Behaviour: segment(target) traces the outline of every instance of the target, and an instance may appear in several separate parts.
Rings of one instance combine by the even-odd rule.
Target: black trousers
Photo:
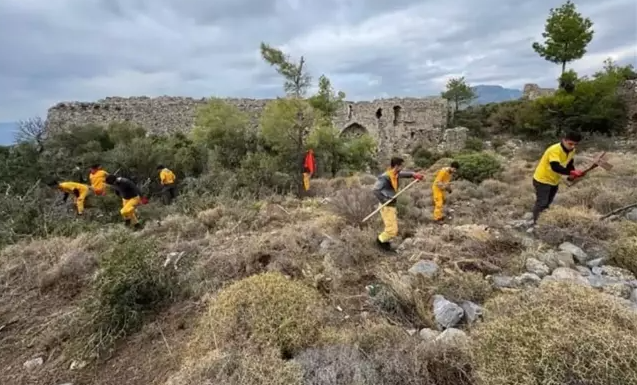
[[[558,185],[553,185],[545,184],[533,179],[533,185],[535,189],[536,197],[535,204],[533,210],[533,218],[534,224],[539,217],[540,213],[545,210],[550,206],[554,199],[558,191]]]
[[[170,204],[174,198],[176,198],[177,194],[177,190],[175,184],[170,184],[168,185],[164,185],[162,189],[162,197],[165,204]]]

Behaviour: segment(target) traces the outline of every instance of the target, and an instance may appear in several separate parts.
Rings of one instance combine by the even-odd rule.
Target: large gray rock
[[[424,328],[420,330],[419,335],[422,340],[427,341],[432,341],[436,339],[440,333],[440,331],[428,328]]]
[[[592,258],[587,254],[579,247],[569,242],[563,242],[559,247],[560,251],[565,251],[569,253],[581,264],[585,264]]]
[[[586,265],[590,268],[599,267],[606,263],[606,258],[601,257],[603,258],[598,258],[588,261]]]
[[[416,275],[420,274],[424,275],[428,277],[432,277],[436,275],[439,270],[438,266],[435,262],[427,260],[421,260],[416,263],[409,269],[409,273]]]
[[[517,285],[514,277],[507,276],[503,275],[495,275],[491,277],[491,278],[493,286],[497,288],[513,288],[517,287]]]
[[[627,220],[635,222],[637,222],[637,208],[634,208],[627,212],[625,216]]]
[[[629,270],[625,269],[615,266],[607,265],[603,265],[605,266],[595,267],[592,269],[594,274],[596,274],[608,277],[614,278],[618,280],[627,281],[631,281],[636,279],[635,275],[631,272]]]
[[[525,263],[526,270],[530,273],[534,274],[541,278],[551,273],[551,269],[544,263],[534,258],[528,258]]]
[[[483,313],[482,307],[475,303],[470,301],[464,301],[460,303],[460,305],[464,312],[464,317],[468,324],[472,324],[482,317]]]
[[[439,328],[444,329],[453,327],[459,323],[464,314],[463,309],[458,305],[446,299],[440,295],[435,295],[434,298],[433,309],[435,321]]]
[[[576,270],[564,267],[559,267],[554,270],[550,276],[545,277],[543,281],[545,280],[550,281],[550,280],[580,284],[586,286],[590,286],[588,280],[584,277]]]
[[[531,287],[537,287],[540,283],[542,279],[535,274],[531,273],[524,273],[519,276],[514,278],[514,287],[520,287],[524,288]]]
[[[556,251],[552,250],[538,256],[538,260],[539,260],[549,267],[551,271],[558,267],[574,267],[575,262],[571,253],[564,251]]]
[[[587,277],[591,275],[592,274],[591,270],[586,267],[580,265],[576,265],[578,266],[575,266],[575,270],[577,270],[582,276]]]
[[[434,341],[436,343],[443,344],[447,346],[467,346],[469,342],[469,338],[467,334],[463,331],[455,328],[450,328],[443,331]]]
[[[637,304],[637,289],[633,289],[631,292],[630,299],[633,303]]]

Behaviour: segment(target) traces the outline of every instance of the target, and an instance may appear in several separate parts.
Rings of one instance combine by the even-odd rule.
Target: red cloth
[[[313,150],[309,149],[307,153],[305,159],[304,163],[304,167],[310,174],[314,174],[316,169],[316,163],[314,155]]]

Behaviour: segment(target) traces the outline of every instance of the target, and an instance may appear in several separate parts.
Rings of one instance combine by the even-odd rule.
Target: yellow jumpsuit
[[[384,230],[378,237],[379,241],[384,243],[389,241],[398,235],[397,208],[393,205],[387,205],[380,210],[381,217],[384,225]],[[390,169],[391,170],[387,170],[386,174],[389,178],[392,187],[395,192],[399,191],[398,190],[398,175]]]
[[[81,183],[73,182],[62,182],[58,184],[58,189],[67,194],[73,195],[78,214],[82,214],[84,210],[84,206],[85,200],[90,190],[89,186]]]
[[[437,221],[442,220],[444,216],[445,190],[438,185],[450,183],[451,177],[450,167],[444,167],[437,172],[434,181],[432,185],[432,194],[434,206],[433,219]]]
[[[91,172],[89,175],[90,183],[95,195],[105,195],[106,183],[105,181],[108,174],[105,170],[100,169],[95,172]]]

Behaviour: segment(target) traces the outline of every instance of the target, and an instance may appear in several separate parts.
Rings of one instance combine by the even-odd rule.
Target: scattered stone
[[[71,362],[70,369],[71,370],[80,370],[87,366],[87,362],[85,361],[80,361],[74,360]]]
[[[575,262],[571,253],[563,251],[556,251],[552,250],[539,256],[538,259],[546,265],[551,269],[551,271],[559,267],[575,267]]]
[[[549,280],[563,281],[570,282],[587,286],[590,286],[589,281],[585,278],[576,270],[564,267],[559,267],[554,270],[550,276],[545,277],[545,279],[551,277]]]
[[[581,248],[569,242],[564,242],[559,246],[559,250],[569,252],[578,262],[585,265],[587,261],[591,259],[589,255],[584,252]]]
[[[627,220],[635,222],[637,222],[637,208],[634,208],[627,212],[625,216]]]
[[[627,284],[633,288],[637,289],[637,280],[630,280],[626,282]]]
[[[24,362],[23,367],[28,370],[32,370],[44,364],[44,359],[41,357],[37,357]]]
[[[422,274],[428,277],[433,277],[438,272],[439,268],[435,262],[427,260],[421,260],[416,263],[409,269],[409,273],[415,275]]]
[[[586,267],[578,265],[574,267],[582,276],[587,277],[591,275],[592,274],[591,270]]]
[[[420,338],[425,341],[432,341],[436,339],[440,333],[439,331],[433,329],[427,328],[423,328],[419,333]]]
[[[516,283],[514,278],[512,277],[501,275],[495,275],[491,277],[492,279],[492,284],[497,288],[513,288],[517,287]]]
[[[528,221],[533,219],[533,213],[531,212],[527,212],[523,215],[522,219]]]
[[[515,287],[535,287],[539,285],[542,280],[540,277],[535,274],[531,273],[523,273],[523,274],[519,276],[514,279],[515,285]]]
[[[449,301],[440,295],[435,295],[434,298],[433,308],[435,321],[439,328],[444,329],[450,328],[458,324],[464,315],[463,309],[455,303]]]
[[[631,301],[636,304],[637,304],[637,289],[633,289],[630,296],[630,301]]]
[[[606,259],[602,257],[603,258],[597,258],[589,261],[585,264],[590,268],[592,268],[602,266],[606,261]]]
[[[468,324],[472,324],[482,317],[483,313],[482,307],[470,301],[464,301],[460,303],[460,305],[464,312],[464,317]]]
[[[417,329],[408,329],[407,332],[410,336],[414,336],[418,331]]]
[[[601,288],[603,292],[622,298],[629,299],[631,295],[631,287],[626,284],[622,282],[612,282],[605,285]]]
[[[469,342],[469,338],[465,332],[461,330],[454,328],[448,328],[441,333],[433,342],[447,345],[466,346]]]
[[[551,269],[547,265],[540,261],[534,258],[528,258],[525,263],[526,269],[527,271],[536,275],[541,278],[551,273]]]
[[[635,275],[631,272],[629,270],[625,269],[615,266],[607,265],[602,266],[594,268],[593,273],[614,278],[618,280],[627,281],[631,281],[636,279]]]

